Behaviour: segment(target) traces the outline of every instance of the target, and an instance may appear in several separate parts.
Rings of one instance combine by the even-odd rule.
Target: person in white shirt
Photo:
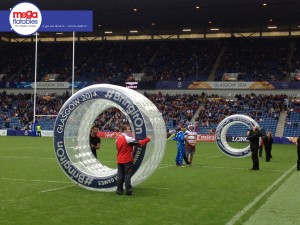
[[[195,126],[192,124],[191,123],[188,127],[188,129],[185,133],[186,147],[186,156],[189,163],[187,164],[192,165],[193,157],[196,149],[197,133],[195,130]]]

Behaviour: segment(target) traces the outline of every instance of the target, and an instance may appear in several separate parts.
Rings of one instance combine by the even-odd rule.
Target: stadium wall
[[[152,93],[162,92],[164,94],[168,94],[173,95],[186,93],[187,94],[198,94],[204,92],[209,95],[213,94],[217,94],[220,96],[234,96],[237,94],[250,94],[252,93],[269,95],[270,94],[285,94],[291,97],[300,97],[300,82],[296,81],[287,82],[273,81],[269,82],[265,81],[243,82],[244,81],[228,82],[212,82],[190,81],[169,81],[165,82],[130,82],[136,84],[132,85],[129,85],[125,83],[118,83],[117,85],[133,88],[141,93],[145,92]],[[54,93],[61,95],[67,91],[71,92],[72,82],[37,82],[36,87],[37,93],[41,95],[46,95]],[[35,82],[0,82],[0,91],[5,91],[8,93],[22,94],[29,93],[34,93]],[[83,82],[74,82],[74,92],[83,88],[94,84],[95,83]]]
[[[0,130],[0,136],[30,136],[35,137],[36,135],[32,132],[34,131],[14,130],[8,130],[2,129],[4,130]],[[274,144],[295,144],[297,139],[296,137],[274,137]],[[200,134],[198,135],[197,136],[197,141],[200,142],[215,142],[215,135],[212,135]],[[115,139],[120,133],[121,132],[98,132],[98,136],[102,138],[111,138]],[[227,139],[228,142],[247,142],[245,137],[238,137],[228,136]],[[41,134],[43,138],[44,137],[53,137],[53,131],[45,130],[43,130]],[[171,138],[167,140],[173,140],[175,139]]]
[[[147,89],[143,90],[135,90],[141,93],[147,92],[148,93],[157,93],[161,92],[163,94],[175,95],[178,94],[198,94],[203,92],[209,95],[216,94],[222,97],[222,96],[227,97],[233,97],[237,94],[242,94],[242,95],[254,93],[257,94],[271,95],[280,94],[285,94],[290,97],[300,97],[300,93],[299,90],[294,90],[296,89],[290,90],[248,90],[232,89],[228,90],[218,89],[220,90],[212,89],[196,89],[198,90],[192,89],[158,89],[154,90]],[[54,93],[61,95],[67,91],[71,92],[71,90],[69,89],[38,89],[36,94],[42,95],[46,95]],[[28,93],[32,94],[34,93],[34,89],[0,89],[1,92],[5,91],[9,94],[12,93],[17,94],[21,93],[22,94]],[[75,93],[81,89],[74,89]]]

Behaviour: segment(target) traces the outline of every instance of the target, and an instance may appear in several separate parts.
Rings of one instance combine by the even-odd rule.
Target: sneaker
[[[125,195],[129,196],[133,195],[133,192],[132,191],[128,191],[124,193],[126,194]]]
[[[116,194],[121,195],[123,195],[123,191],[116,191]]]

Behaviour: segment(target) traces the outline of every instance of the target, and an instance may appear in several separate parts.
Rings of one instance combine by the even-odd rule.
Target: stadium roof
[[[42,10],[93,10],[94,16],[94,32],[98,35],[103,35],[105,31],[111,31],[116,35],[120,35],[129,34],[130,30],[134,30],[141,34],[177,34],[188,33],[235,32],[255,32],[272,30],[281,31],[300,30],[300,0],[51,0],[32,0],[28,2],[34,3]],[[16,0],[2,0],[0,6],[0,10],[6,10],[21,2]],[[220,30],[210,30],[217,27]]]

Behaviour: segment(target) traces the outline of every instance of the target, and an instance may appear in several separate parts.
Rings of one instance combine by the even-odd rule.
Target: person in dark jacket
[[[252,155],[252,159],[253,165],[251,170],[259,170],[259,161],[258,157],[259,145],[259,137],[261,137],[262,136],[259,128],[260,127],[254,126],[252,129],[247,131],[247,139],[249,140],[250,144],[250,148]]]
[[[91,129],[89,141],[90,142],[90,146],[92,153],[97,160],[97,151],[98,151],[100,147],[101,141],[100,137],[97,136],[98,131],[99,131],[98,127],[94,125]]]
[[[264,136],[264,141],[266,156],[266,162],[269,162],[271,158],[271,153],[273,141],[273,139],[271,131],[267,131],[265,138]]]
[[[296,143],[297,147],[297,153],[298,157],[297,162],[297,169],[299,172],[300,168],[300,138],[299,136]]]

